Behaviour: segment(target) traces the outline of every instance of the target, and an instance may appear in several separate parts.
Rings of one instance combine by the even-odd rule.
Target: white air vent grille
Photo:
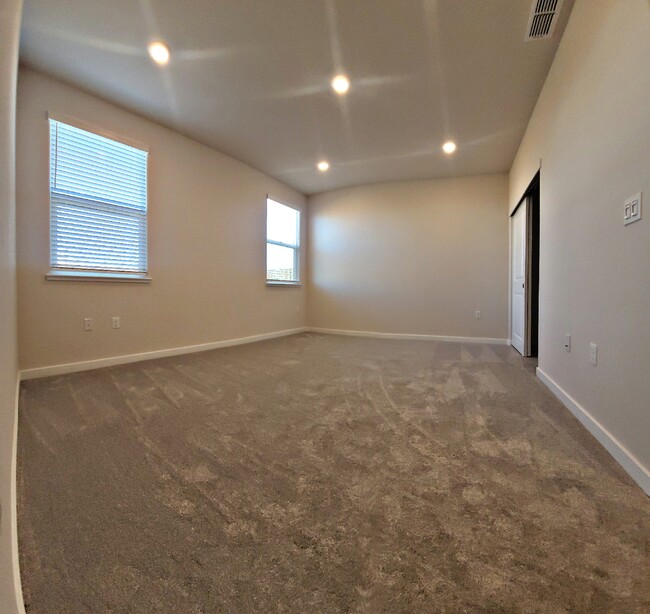
[[[547,38],[551,37],[555,28],[561,8],[563,0],[534,0],[529,20],[525,38],[526,41]]]

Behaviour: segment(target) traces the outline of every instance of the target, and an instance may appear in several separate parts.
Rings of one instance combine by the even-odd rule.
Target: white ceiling
[[[21,48],[23,62],[137,112],[245,162],[308,194],[355,184],[508,171],[553,58],[573,1],[566,1],[553,39],[523,42],[532,0],[61,0],[25,0]],[[149,41],[158,37],[167,41],[173,53],[170,65],[162,69],[151,62],[145,49]],[[328,86],[332,76],[341,70],[351,77],[352,87],[346,97],[337,97]],[[450,138],[458,142],[458,151],[449,158],[440,151],[441,143]],[[321,175],[314,164],[323,157],[331,162],[330,172]]]

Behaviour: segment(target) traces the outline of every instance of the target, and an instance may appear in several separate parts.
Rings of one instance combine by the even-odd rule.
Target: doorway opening
[[[536,357],[538,353],[539,309],[539,259],[540,237],[540,175],[538,171],[511,216],[511,343],[524,357]]]

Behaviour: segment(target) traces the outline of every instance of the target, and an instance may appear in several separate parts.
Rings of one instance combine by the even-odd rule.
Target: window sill
[[[272,281],[267,281],[266,284],[267,287],[302,287],[302,283],[300,282],[294,282]]]
[[[145,274],[125,273],[113,273],[76,271],[51,271],[44,277],[49,281],[74,281],[93,282],[150,283],[152,279]]]

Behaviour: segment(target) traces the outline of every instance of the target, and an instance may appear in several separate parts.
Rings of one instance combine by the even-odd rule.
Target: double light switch
[[[624,224],[627,225],[637,221],[641,219],[641,193],[638,193],[625,201],[624,208]]]

